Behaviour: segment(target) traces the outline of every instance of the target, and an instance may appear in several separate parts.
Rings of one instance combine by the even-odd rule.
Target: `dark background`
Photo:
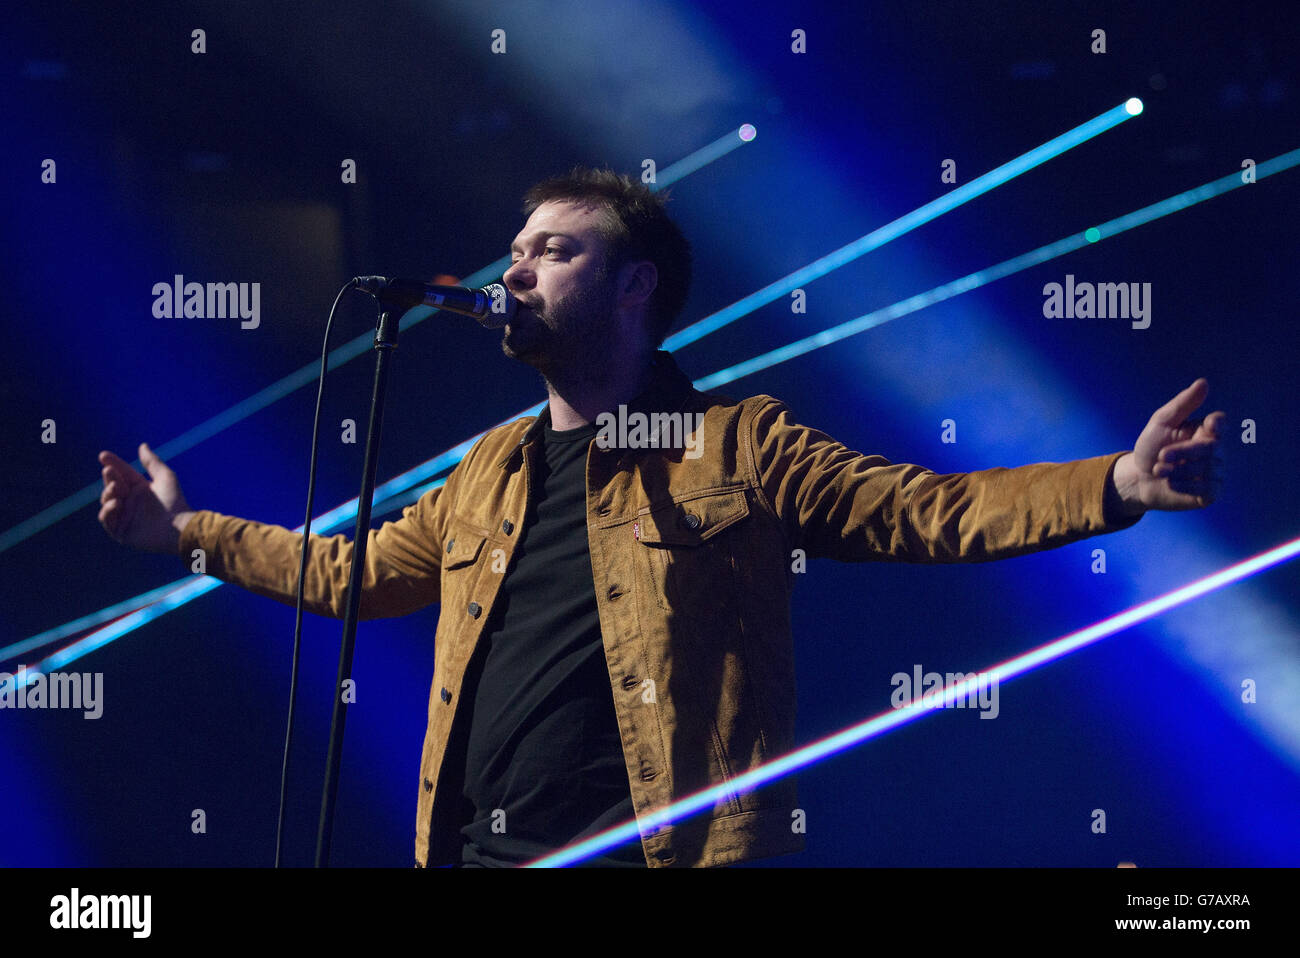
[[[579,162],[639,174],[647,157],[661,170],[749,121],[759,135],[672,186],[671,208],[694,245],[697,281],[680,326],[707,315],[953,188],[938,178],[943,160],[955,159],[960,184],[1137,95],[1145,113],[807,287],[806,315],[779,300],[677,353],[682,369],[697,378],[796,339],[1300,146],[1296,24],[1285,5],[976,4],[656,3],[39,3],[12,10],[1,40],[6,329],[11,347],[0,368],[4,478],[0,532],[97,482],[100,448],[133,458],[140,440],[157,447],[317,359],[328,305],[353,274],[466,277],[505,254],[527,185]],[[1299,535],[1296,403],[1300,170],[1292,169],[725,386],[728,395],[771,394],[850,447],[946,472],[1088,456],[1129,448],[1152,411],[1201,374],[1210,379],[1210,408],[1228,411],[1229,484],[1207,511],[1151,515],[1120,535],[987,566],[810,565],[793,598],[802,743],[887,709],[895,671],[976,671]],[[1300,684],[1295,567],[1283,566],[1134,628],[1002,687],[998,721],[961,711],[938,713],[800,774],[809,849],[770,865],[1297,865]],[[0,710],[0,865],[266,865],[272,862],[293,610],[224,586],[63,667],[104,674],[105,714]],[[409,866],[437,606],[406,618],[361,626],[333,855],[335,864]],[[538,377],[501,356],[498,339],[467,320],[433,318],[404,330],[384,427],[383,481],[542,399]],[[178,560],[128,552],[106,536],[87,504],[0,551],[1,647],[187,575]],[[302,388],[171,459],[192,506],[293,526],[302,521],[314,388]],[[308,616],[286,861],[311,860],[340,624]],[[337,442],[340,419],[364,421],[372,368],[369,356],[340,366],[327,383],[317,512],[355,496],[363,446]],[[151,287],[180,273],[190,280],[261,283],[261,328],[244,331],[237,320],[153,318]],[[1152,324],[1042,317],[1044,283],[1078,281],[1152,283]],[[367,333],[373,312],[360,298],[344,300],[335,343]],[[9,672],[67,643],[0,660]],[[956,420],[958,443],[940,442],[940,421]],[[57,160],[57,184],[40,183],[43,159]],[[357,183],[339,182],[344,158],[357,161]],[[792,29],[807,31],[807,53],[791,53]],[[506,30],[507,53],[489,52],[494,28]],[[1106,30],[1107,53],[1090,53],[1093,29]],[[56,420],[57,443],[40,442],[42,420]],[[207,812],[207,834],[190,833],[195,808]],[[206,30],[206,53],[190,52],[192,29]],[[1107,573],[1093,574],[1093,549],[1106,549]],[[1256,421],[1257,443],[1240,442],[1245,418]],[[1242,704],[1242,681],[1256,683],[1258,702]],[[1106,810],[1107,832],[1092,832],[1093,809]]]

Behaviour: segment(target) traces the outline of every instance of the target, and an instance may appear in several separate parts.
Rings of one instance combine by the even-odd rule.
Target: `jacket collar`
[[[674,412],[681,411],[694,391],[693,383],[679,368],[669,352],[658,349],[652,358],[648,385],[635,399],[626,404],[628,413],[657,411]],[[536,440],[552,421],[548,402],[543,407],[541,412],[527,428],[518,442],[498,463],[499,467],[514,468],[522,457],[524,448]]]

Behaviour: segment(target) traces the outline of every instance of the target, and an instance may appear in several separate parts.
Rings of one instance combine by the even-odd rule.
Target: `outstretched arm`
[[[143,443],[139,455],[150,476],[146,478],[109,450],[99,454],[104,484],[99,521],[114,539],[133,548],[177,555],[189,563],[192,550],[201,549],[205,555],[204,572],[290,606],[296,604],[297,578],[302,549],[302,534],[280,526],[189,508],[174,471]],[[435,488],[404,509],[402,518],[369,531],[359,615],[363,619],[402,615],[439,601],[443,534],[448,500],[443,493],[453,488],[458,476],[454,471],[446,486]],[[354,543],[342,533],[329,537],[313,534],[304,586],[304,608],[318,615],[341,618],[346,600]]]
[[[915,464],[899,463],[855,452],[820,431],[796,423],[783,403],[769,397],[755,412],[749,429],[759,488],[786,530],[789,545],[806,549],[808,555],[851,561],[890,559],[915,562],[961,562],[993,560],[1048,549],[1133,526],[1148,509],[1190,509],[1205,505],[1216,496],[1220,481],[1217,432],[1226,415],[1219,411],[1199,422],[1188,418],[1209,390],[1202,378],[1155,412],[1132,450],[1063,463],[1047,463],[942,475]]]

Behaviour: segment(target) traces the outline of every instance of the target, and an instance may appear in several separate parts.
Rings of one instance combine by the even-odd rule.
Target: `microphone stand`
[[[346,603],[335,700],[332,715],[325,783],[323,787],[315,867],[328,867],[334,810],[342,755],[347,704],[343,701],[343,687],[351,673],[364,574],[383,414],[391,354],[396,350],[400,319],[406,307],[381,306],[374,342],[376,354],[374,380],[363,466],[363,472]]]

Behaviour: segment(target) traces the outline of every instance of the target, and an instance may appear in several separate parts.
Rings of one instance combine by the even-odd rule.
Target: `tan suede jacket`
[[[796,698],[790,614],[794,551],[846,561],[892,560],[927,563],[992,560],[1037,551],[1133,525],[1107,505],[1110,473],[1122,452],[1094,458],[946,475],[856,452],[793,419],[785,404],[765,394],[739,401],[695,391],[668,354],[660,351],[642,406],[691,415],[696,445],[671,448],[603,448],[593,439],[587,459],[588,536],[602,636],[633,802],[639,817],[713,784],[725,782],[794,748]],[[448,753],[454,724],[464,721],[472,691],[461,684],[527,519],[529,478],[547,410],[494,429],[479,440],[445,482],[369,535],[361,618],[400,616],[441,601],[417,802],[415,863],[422,866],[459,862],[461,836],[454,817],[463,784],[463,757]],[[796,784],[789,776],[755,793],[730,794],[707,814],[641,834],[649,866],[714,866],[803,850],[804,836],[792,829]],[[301,536],[285,528],[200,510],[180,535],[180,555],[204,549],[208,574],[287,604],[294,604]],[[341,619],[353,543],[343,534],[313,537],[305,593],[307,610]]]

